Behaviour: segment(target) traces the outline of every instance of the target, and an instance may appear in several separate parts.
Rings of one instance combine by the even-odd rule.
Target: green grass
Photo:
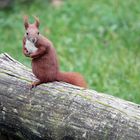
[[[30,66],[30,60],[24,57],[22,53],[22,39],[24,32],[23,22],[22,17],[26,14],[30,16],[30,21],[33,22],[32,15],[36,15],[40,18],[41,24],[40,29],[42,34],[46,36],[53,42],[58,54],[61,67],[62,71],[76,71],[82,73],[85,77],[90,88],[94,89],[98,91],[103,92],[138,103],[140,103],[140,41],[140,8],[139,10],[140,1],[132,0],[123,1],[121,0],[100,0],[96,1],[90,0],[75,0],[73,1],[69,0],[65,0],[62,6],[57,8],[53,7],[50,3],[43,0],[41,2],[36,0],[36,2],[27,5],[25,4],[20,4],[17,2],[15,6],[10,10],[6,11],[0,11],[0,53],[5,52],[9,53],[13,57],[25,64],[25,65]]]

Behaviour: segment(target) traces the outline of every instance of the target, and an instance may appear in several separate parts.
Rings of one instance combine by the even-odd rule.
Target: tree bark
[[[43,84],[31,90],[28,87],[31,81],[36,80],[30,69],[26,67],[22,64],[12,58],[7,54],[1,54],[0,57],[0,124],[0,131],[17,137],[20,139],[31,140],[140,140],[140,106],[136,104],[108,95],[91,90],[78,87],[65,83],[55,82]]]

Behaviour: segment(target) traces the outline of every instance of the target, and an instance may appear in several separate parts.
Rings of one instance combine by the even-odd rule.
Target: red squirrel
[[[32,24],[31,25],[28,21],[28,17],[26,15],[24,18],[24,24],[26,32],[23,39],[23,52],[26,57],[30,57],[32,60],[32,70],[35,76],[37,77],[38,81],[32,82],[31,87],[32,88],[43,83],[51,82],[56,81],[61,81],[65,82],[78,86],[86,88],[86,83],[82,75],[78,73],[74,72],[62,72],[59,70],[59,66],[55,49],[53,46],[52,42],[47,38],[40,34],[39,29],[39,25],[40,23],[38,18],[36,16],[35,18],[35,22]]]

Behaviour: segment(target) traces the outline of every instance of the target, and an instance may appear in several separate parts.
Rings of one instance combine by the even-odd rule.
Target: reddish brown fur
[[[39,80],[38,82],[34,82],[31,87],[36,86],[40,84],[54,81],[62,81],[75,85],[82,87],[86,87],[86,83],[83,77],[83,76],[78,73],[71,72],[65,73],[67,72],[61,72],[59,71],[59,67],[57,59],[56,52],[52,44],[48,39],[41,35],[37,35],[39,25],[39,21],[37,18],[36,21],[34,24],[29,24],[27,18],[28,17],[25,17],[24,21],[24,25],[27,32],[28,30],[28,36],[26,35],[24,36],[23,41],[23,52],[25,56],[33,58],[32,59],[32,70],[35,75]],[[25,47],[25,44],[27,37],[28,39],[32,38],[36,38],[35,46],[39,49],[33,53],[29,54]],[[30,30],[31,29],[33,30]]]

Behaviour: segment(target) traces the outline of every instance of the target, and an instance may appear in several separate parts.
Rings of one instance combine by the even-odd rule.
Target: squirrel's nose
[[[31,40],[34,44],[36,40],[37,39],[33,38]]]

